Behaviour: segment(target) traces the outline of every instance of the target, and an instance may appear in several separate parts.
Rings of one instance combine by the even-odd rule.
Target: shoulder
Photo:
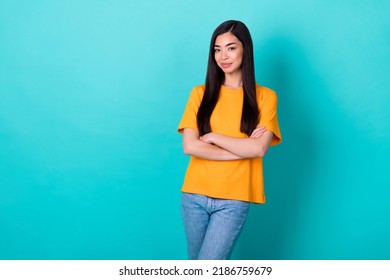
[[[199,107],[203,98],[204,94],[204,85],[199,85],[194,87],[193,87],[191,91],[187,100],[187,104],[188,106],[192,106]]]
[[[201,100],[203,97],[205,89],[205,85],[198,85],[194,87],[193,87],[190,94],[190,99],[199,100]]]
[[[192,92],[195,93],[200,94],[204,94],[205,89],[205,85],[203,83],[202,85],[198,85],[194,87],[193,86]]]
[[[194,86],[193,90],[194,89],[204,91],[205,89],[205,84],[202,84]]]
[[[277,102],[277,95],[275,91],[270,88],[256,84],[256,90],[257,98],[258,102],[264,102],[267,100]]]

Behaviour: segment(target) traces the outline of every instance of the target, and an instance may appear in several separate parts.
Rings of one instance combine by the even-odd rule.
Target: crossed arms
[[[273,132],[267,131],[265,127],[262,126],[255,129],[249,138],[237,138],[211,132],[200,137],[198,131],[190,128],[184,128],[183,135],[183,149],[185,154],[209,160],[234,160],[250,158],[264,157],[267,151],[273,137]]]

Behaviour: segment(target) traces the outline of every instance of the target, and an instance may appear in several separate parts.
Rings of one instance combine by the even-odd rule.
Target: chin
[[[234,73],[238,71],[238,69],[234,70],[229,70],[225,69],[225,71],[223,68],[222,70],[225,74],[229,74],[229,75]]]

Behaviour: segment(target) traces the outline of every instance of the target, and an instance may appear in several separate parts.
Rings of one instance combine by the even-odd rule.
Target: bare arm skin
[[[183,149],[185,154],[209,160],[222,160],[220,161],[242,159],[241,157],[211,143],[208,143],[199,139],[199,134],[196,130],[189,128],[184,128],[183,133]]]
[[[264,131],[260,136],[256,137],[252,137],[253,134],[257,135],[260,133],[255,130],[249,138],[239,138],[226,136],[212,132],[204,135],[199,139],[207,143],[213,144],[226,150],[242,158],[251,158],[264,157],[268,149],[274,134],[270,131]]]
[[[234,160],[247,158],[262,157],[265,155],[273,136],[272,132],[266,130],[265,126],[262,126],[255,129],[249,138],[238,138],[226,136],[215,133],[209,133],[199,138],[199,132],[190,128],[185,128],[183,131],[183,150],[186,155],[190,155],[209,160]]]

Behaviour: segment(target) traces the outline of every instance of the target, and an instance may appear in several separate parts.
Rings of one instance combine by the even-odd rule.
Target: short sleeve
[[[272,131],[274,135],[270,145],[275,145],[279,144],[282,140],[278,119],[277,114],[277,96],[275,92],[267,88],[263,88],[263,92],[260,104],[260,119],[259,126],[265,126],[267,130]]]
[[[204,92],[204,88],[202,86],[198,86],[193,88],[188,99],[185,109],[178,127],[178,132],[182,134],[185,127],[186,128],[190,128],[196,130],[198,130],[197,123],[197,113],[203,97]]]

